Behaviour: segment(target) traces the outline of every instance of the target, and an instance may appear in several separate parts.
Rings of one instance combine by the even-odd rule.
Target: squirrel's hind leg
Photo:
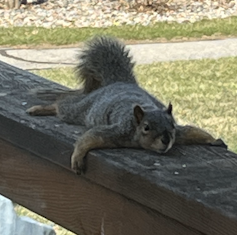
[[[57,106],[56,104],[53,104],[49,105],[39,105],[33,106],[30,108],[25,111],[30,115],[35,116],[56,116],[57,114]]]
[[[211,135],[202,129],[195,127],[187,125],[186,126],[182,126],[178,125],[177,127],[176,125],[176,135],[175,144],[182,144],[186,145],[195,144],[207,145],[218,146],[227,148],[227,145],[220,139],[216,139]]]

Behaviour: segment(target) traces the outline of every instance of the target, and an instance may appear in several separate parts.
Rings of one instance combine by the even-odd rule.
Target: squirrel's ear
[[[144,116],[144,112],[142,108],[138,105],[137,104],[134,108],[134,115],[136,119],[138,125],[139,123],[140,125],[140,123]]]
[[[172,106],[171,102],[170,102],[166,111],[169,115],[172,115]]]

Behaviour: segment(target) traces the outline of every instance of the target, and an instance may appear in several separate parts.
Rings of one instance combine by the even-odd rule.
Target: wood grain
[[[211,235],[230,235],[237,234],[237,175],[236,170],[237,162],[235,154],[218,147],[198,146],[184,146],[173,148],[168,154],[158,155],[153,152],[131,149],[97,150],[91,151],[87,157],[88,169],[85,176],[77,179],[87,181],[116,193],[174,221],[201,233]],[[61,166],[65,170],[70,168],[70,157],[75,139],[82,131],[81,127],[69,125],[61,122],[56,117],[30,117],[24,111],[32,105],[43,103],[26,93],[28,89],[37,88],[62,87],[56,84],[39,77],[0,62],[0,64],[0,116],[0,137],[25,150],[54,163]]]
[[[201,235],[201,233],[189,228],[146,207],[126,198],[103,187],[95,184],[65,169],[46,160],[33,155],[24,150],[15,147],[5,141],[0,140],[0,177],[0,190],[1,194],[8,196],[13,200],[69,229],[78,234],[89,235],[96,234],[123,235],[127,234],[132,235],[157,235],[161,234],[172,235]]]

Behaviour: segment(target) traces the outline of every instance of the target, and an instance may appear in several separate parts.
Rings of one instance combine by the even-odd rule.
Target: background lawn
[[[193,23],[183,23],[183,24],[172,22],[173,23],[161,22],[148,26],[137,25],[133,26],[126,25],[122,26],[115,26],[104,28],[94,28],[90,27],[86,28],[48,28],[24,27],[0,28],[0,46],[20,46],[33,47],[62,46],[75,44],[86,40],[94,35],[103,34],[111,35],[132,42],[136,43],[136,41],[178,41],[204,39],[212,39],[237,36],[237,32],[236,28],[237,22],[237,17],[234,16],[224,19],[204,20]]]

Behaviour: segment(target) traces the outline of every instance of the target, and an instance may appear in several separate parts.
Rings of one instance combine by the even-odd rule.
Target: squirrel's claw
[[[76,172],[76,174],[80,175],[85,173],[86,168],[85,159],[86,158],[82,157],[74,152],[72,155],[71,160],[71,168],[74,169],[72,170]]]
[[[38,110],[42,109],[41,108],[41,106],[39,105],[35,105],[37,106],[33,106],[27,109],[26,112],[27,113],[32,116],[37,116]]]
[[[228,148],[228,147],[224,142],[223,140],[219,138],[220,139],[216,139],[214,142],[210,143],[211,146],[215,146],[222,147],[226,149]]]

